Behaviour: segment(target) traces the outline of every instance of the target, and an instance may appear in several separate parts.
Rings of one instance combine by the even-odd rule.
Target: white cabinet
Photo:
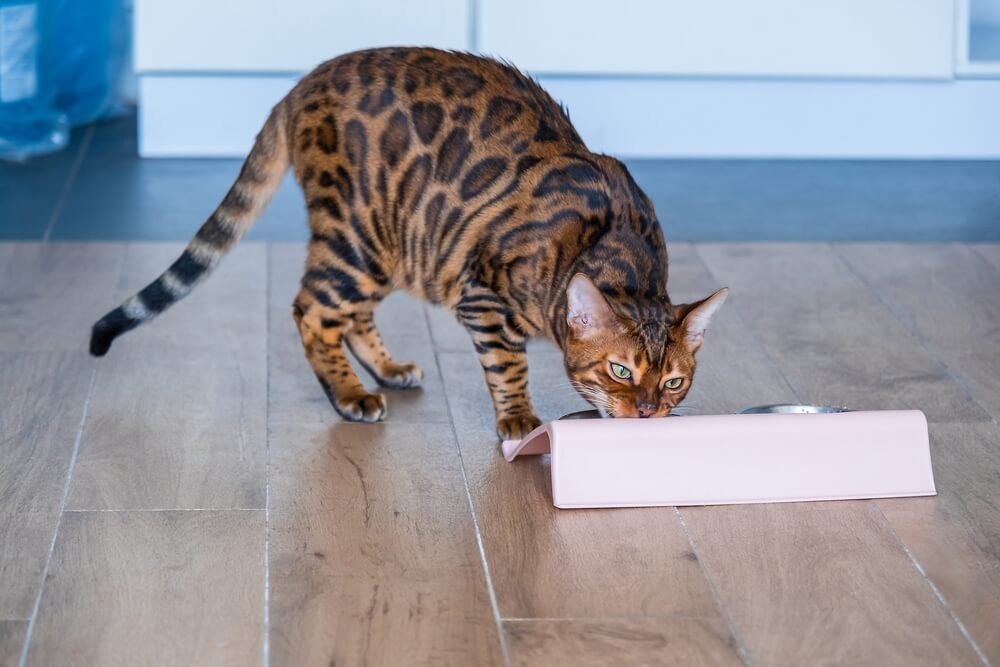
[[[135,68],[140,73],[163,72],[268,72],[301,73],[338,54],[367,47],[403,44],[435,45],[443,48],[468,49],[470,30],[469,4],[466,0],[246,0],[135,0]]]
[[[995,130],[1000,98],[1000,59],[985,59],[1000,30],[1000,0],[239,0],[135,0],[135,65],[140,78],[140,153],[145,156],[244,156],[272,105],[307,71],[322,61],[351,50],[384,45],[423,45],[495,54],[534,74],[568,106],[582,136],[595,149],[627,157],[719,157],[1000,158],[1000,132]]]
[[[793,77],[847,77],[946,78],[952,75],[954,3],[950,0],[577,0],[479,0],[479,49],[502,55],[528,70],[546,73]]]

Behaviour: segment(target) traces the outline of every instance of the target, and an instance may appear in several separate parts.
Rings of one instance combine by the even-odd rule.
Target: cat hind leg
[[[381,386],[396,389],[420,388],[423,378],[423,371],[418,365],[412,362],[401,363],[394,361],[383,341],[375,324],[372,311],[369,310],[355,314],[353,325],[346,333],[345,340],[348,347],[357,359]]]

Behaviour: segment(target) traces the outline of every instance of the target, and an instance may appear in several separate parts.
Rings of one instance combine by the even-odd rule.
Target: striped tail
[[[152,319],[189,293],[196,283],[211,271],[223,256],[234,247],[254,223],[280,185],[290,163],[286,132],[285,105],[283,101],[275,107],[256,139],[255,144],[244,163],[238,177],[221,203],[198,231],[179,258],[158,278],[94,324],[90,344],[90,353],[95,356],[105,355],[116,337]]]

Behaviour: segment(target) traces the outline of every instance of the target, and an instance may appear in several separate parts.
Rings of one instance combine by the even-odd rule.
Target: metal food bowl
[[[567,414],[559,418],[561,420],[592,419],[602,419],[601,415],[599,411],[595,409],[580,411]],[[679,415],[666,415],[670,417],[678,416]]]
[[[849,412],[848,408],[842,407],[790,404],[773,404],[747,408],[741,411],[740,414],[823,414]]]
[[[844,407],[794,404],[773,404],[746,408],[738,414],[827,414],[849,412],[848,408]],[[600,411],[594,409],[570,413],[560,417],[560,420],[593,419],[601,419]]]
[[[560,417],[560,420],[581,419],[600,419],[601,415],[599,411],[595,409],[586,410],[570,413]]]

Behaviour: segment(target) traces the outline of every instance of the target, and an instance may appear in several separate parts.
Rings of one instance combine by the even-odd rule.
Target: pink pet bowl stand
[[[935,495],[926,419],[921,411],[861,411],[826,414],[752,414],[672,417],[660,419],[586,419],[553,421],[539,427],[519,441],[505,441],[501,447],[508,462],[520,456],[550,454],[553,503],[558,508],[585,508],[706,505],[859,499]]]

